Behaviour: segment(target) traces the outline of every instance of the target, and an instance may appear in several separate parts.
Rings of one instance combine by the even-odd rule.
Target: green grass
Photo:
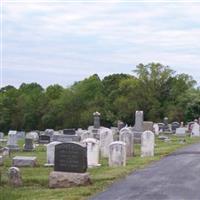
[[[135,145],[135,157],[129,158],[125,167],[112,168],[108,167],[108,163],[107,159],[102,159],[101,162],[102,166],[97,168],[87,169],[91,176],[92,184],[88,186],[82,187],[78,187],[62,189],[48,189],[48,177],[53,168],[47,168],[43,166],[46,162],[46,154],[45,147],[41,145],[37,147],[37,150],[33,152],[22,152],[22,151],[12,154],[11,157],[14,157],[15,155],[30,156],[36,156],[38,160],[38,166],[33,168],[24,167],[19,169],[21,170],[23,181],[23,187],[15,188],[10,187],[7,182],[7,171],[11,164],[11,158],[7,158],[5,161],[4,166],[0,167],[1,176],[0,187],[0,200],[39,200],[37,199],[46,200],[83,200],[96,193],[105,189],[109,185],[115,181],[127,175],[137,169],[143,168],[152,162],[158,160],[179,148],[192,143],[199,142],[200,138],[195,138],[185,137],[186,143],[184,144],[180,144],[181,138],[174,136],[170,136],[172,142],[164,142],[157,139],[156,138],[155,156],[148,158],[140,158],[140,145]],[[19,141],[21,147],[24,141]]]

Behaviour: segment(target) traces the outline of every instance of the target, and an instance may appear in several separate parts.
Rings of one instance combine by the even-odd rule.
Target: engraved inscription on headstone
[[[72,172],[79,173],[85,173],[87,169],[87,147],[84,146],[77,143],[62,143],[55,146],[55,154],[54,167],[54,171]]]

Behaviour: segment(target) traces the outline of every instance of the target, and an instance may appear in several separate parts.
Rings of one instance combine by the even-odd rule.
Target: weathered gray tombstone
[[[86,185],[90,184],[90,178],[88,173],[86,173],[87,167],[87,150],[86,146],[76,143],[72,143],[68,142],[70,143],[65,143],[57,144],[55,147],[54,169],[54,171],[50,173],[49,178],[49,187],[52,188],[64,188],[73,186],[77,186]]]
[[[109,146],[109,166],[112,167],[126,166],[126,144],[124,142],[120,141],[114,141],[116,142],[112,142]]]
[[[40,135],[39,138],[39,144],[46,144],[50,143],[51,138],[49,137],[51,136],[45,135]]]
[[[114,142],[113,141],[113,134],[111,130],[107,128],[102,128],[100,131],[100,149],[101,157],[107,158],[109,155],[109,147],[110,143]]]
[[[8,176],[9,184],[14,187],[17,187],[22,186],[22,179],[21,174],[19,168],[15,167],[10,167],[8,170]]]
[[[4,137],[4,133],[2,132],[0,132],[0,139],[3,139]]]
[[[53,142],[52,142],[48,144],[47,144],[46,148],[47,146],[47,164],[46,162],[45,166],[54,166],[55,151],[55,147],[56,145],[61,143],[62,142],[55,141]]]
[[[136,111],[135,114],[135,124],[133,128],[134,138],[134,142],[136,143],[140,143],[141,141],[141,135],[143,131],[143,119],[144,119],[143,115],[143,111]]]
[[[29,138],[25,138],[25,142],[24,146],[23,151],[33,151],[34,149],[33,139]]]
[[[145,157],[154,156],[154,152],[155,138],[154,133],[150,131],[146,131],[142,133],[141,142],[141,157]]]
[[[125,123],[119,120],[118,119],[117,126],[119,131],[126,126]]]
[[[32,132],[28,132],[26,135],[26,138],[30,138],[33,139],[34,142],[37,142],[39,140],[39,136],[37,132],[35,131],[30,131]]]
[[[119,140],[125,143],[126,145],[126,156],[128,157],[132,157],[134,154],[134,140],[133,135],[129,128],[122,128],[120,131]]]
[[[178,122],[172,122],[171,127],[173,133],[176,133],[176,129],[180,127],[180,123]]]
[[[99,152],[100,154],[99,145],[99,141],[93,138],[88,138],[84,140],[83,139],[83,143],[87,146],[87,161],[88,167],[93,168],[91,167],[96,167],[100,166],[99,161]]]
[[[200,126],[197,122],[197,121],[196,119],[192,127],[191,135],[192,137],[195,136],[200,136]]]
[[[159,127],[157,123],[154,123],[153,127],[155,135],[159,135]]]
[[[93,113],[94,121],[94,127],[95,129],[99,129],[100,127],[100,113],[99,112],[95,112]]]
[[[147,131],[148,130],[153,131],[153,122],[151,121],[144,121],[143,124],[143,131]]]
[[[7,146],[10,150],[11,151],[18,151],[19,149],[19,147],[17,143],[18,141],[17,136],[16,132],[17,133],[16,131],[9,131],[8,136]]]
[[[66,135],[75,135],[76,134],[76,130],[74,129],[63,129],[63,134]]]
[[[12,165],[16,167],[33,167],[37,166],[37,159],[36,157],[26,156],[15,156],[12,160]]]

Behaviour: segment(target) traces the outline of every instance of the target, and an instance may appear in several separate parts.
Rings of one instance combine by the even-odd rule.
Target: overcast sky
[[[102,78],[108,74],[119,73],[131,73],[135,66],[140,63],[159,62],[165,65],[169,65],[178,73],[187,73],[191,75],[200,83],[200,3],[129,3],[118,0],[111,3],[106,2],[101,2],[83,3],[79,2],[73,3],[68,2],[50,3],[30,3],[32,0],[26,0],[27,4],[16,0],[15,2],[7,1],[3,3],[3,75],[3,85],[13,85],[18,87],[23,82],[37,82],[45,87],[51,84],[60,84],[67,87],[75,81],[78,81],[96,73]]]

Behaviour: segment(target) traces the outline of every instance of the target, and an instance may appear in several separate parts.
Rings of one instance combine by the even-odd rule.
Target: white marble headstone
[[[129,128],[122,128],[120,131],[119,140],[123,142],[125,142],[126,146],[126,156],[129,157],[133,156],[134,152],[134,143],[133,134]]]
[[[154,133],[150,131],[146,131],[142,133],[141,140],[141,157],[143,157],[154,156],[154,152],[155,138]]]
[[[55,141],[53,142],[52,142],[46,145],[47,149],[47,164],[46,162],[45,166],[53,166],[54,165],[55,151],[55,147],[56,145],[61,143],[62,142]]]
[[[109,166],[111,167],[126,166],[126,144],[124,142],[120,141],[114,141],[116,142],[112,142],[109,146]]]
[[[159,127],[157,123],[154,123],[153,127],[155,135],[159,135]]]
[[[191,136],[200,136],[200,125],[196,122],[195,122],[192,127]]]
[[[113,135],[112,130],[111,130],[107,128],[104,128],[100,129],[100,148],[101,156],[107,158],[109,153],[109,147],[110,143],[114,142],[113,141]]]
[[[99,147],[99,141],[96,139],[92,138],[88,138],[82,141],[84,142],[82,143],[86,144],[87,148],[87,159],[88,167],[93,167],[100,166],[99,161],[99,152],[100,154]]]

